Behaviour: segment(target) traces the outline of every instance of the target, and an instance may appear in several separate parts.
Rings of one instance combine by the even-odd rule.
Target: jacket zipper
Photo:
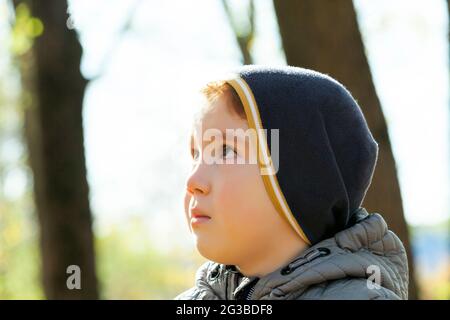
[[[251,300],[251,296],[252,296],[254,292],[256,287],[256,283],[254,283],[248,292],[247,296],[246,296],[245,300]]]
[[[254,279],[241,289],[240,290],[236,295],[235,298],[235,300],[251,300],[251,296],[252,296],[254,292],[256,287],[256,283],[257,283],[259,279]]]
[[[251,300],[251,298],[256,288],[256,285],[259,280],[258,278],[256,279],[254,279],[245,286],[247,287],[242,288],[240,292],[236,297],[236,300]]]

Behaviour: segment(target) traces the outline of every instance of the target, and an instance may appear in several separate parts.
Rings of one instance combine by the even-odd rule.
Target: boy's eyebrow
[[[240,134],[232,134],[230,138],[235,138],[239,141],[243,142],[247,142],[248,141],[247,136],[247,132],[244,128],[244,135]],[[223,140],[226,141],[226,132],[222,131]],[[241,129],[237,129],[240,130],[237,132],[241,133],[242,132]]]
[[[232,134],[230,138],[234,138],[239,139],[237,140],[242,141],[246,142],[247,139],[246,139],[239,134]],[[195,140],[194,135],[195,134],[191,133],[190,138],[190,145],[191,149],[193,149],[195,148],[195,144],[194,142]],[[219,131],[222,133],[222,140],[224,141],[228,141],[226,131],[222,130]],[[234,143],[234,139],[233,140]]]

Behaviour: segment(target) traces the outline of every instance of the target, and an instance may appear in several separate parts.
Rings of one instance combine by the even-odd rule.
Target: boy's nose
[[[201,164],[197,166],[197,167],[191,174],[188,178],[186,184],[188,193],[192,195],[198,194],[207,195],[210,191],[210,184],[207,180],[207,179],[204,168],[201,168],[205,165]]]

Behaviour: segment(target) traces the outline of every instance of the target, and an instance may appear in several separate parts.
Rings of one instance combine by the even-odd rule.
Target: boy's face
[[[272,203],[265,189],[258,164],[253,161],[249,161],[249,155],[252,150],[256,150],[256,142],[252,139],[245,139],[244,131],[249,128],[246,120],[231,112],[226,98],[220,97],[202,114],[193,131],[191,140],[192,168],[187,180],[187,188],[185,198],[185,211],[189,226],[195,236],[197,248],[205,258],[221,263],[238,265],[249,259],[256,259],[261,258],[266,250],[270,250],[283,234],[292,234],[293,230],[284,219],[280,217]],[[227,129],[241,129],[233,133],[237,138],[238,143],[234,143],[233,139],[205,139],[205,133],[212,130],[221,130],[224,134]],[[223,164],[204,161],[206,157],[222,160]],[[209,217],[195,218],[196,215],[205,215]],[[212,156],[211,151],[212,146],[216,151]],[[227,160],[233,163],[227,164]]]

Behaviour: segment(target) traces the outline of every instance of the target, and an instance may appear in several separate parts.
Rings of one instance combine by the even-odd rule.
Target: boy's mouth
[[[205,222],[209,221],[211,218],[211,217],[205,214],[199,209],[194,207],[190,210],[191,214],[191,223],[193,226],[198,225]]]
[[[191,212],[191,218],[210,218],[208,219],[212,218],[204,213],[199,209],[195,207],[190,210]]]

